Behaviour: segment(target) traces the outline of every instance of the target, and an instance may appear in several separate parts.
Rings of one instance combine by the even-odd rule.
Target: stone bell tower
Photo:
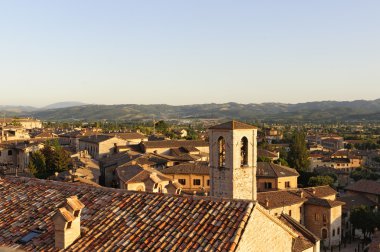
[[[210,159],[210,195],[216,197],[222,197],[238,199],[257,200],[256,172],[257,162],[257,128],[253,126],[236,121],[229,122],[214,126],[209,129]]]

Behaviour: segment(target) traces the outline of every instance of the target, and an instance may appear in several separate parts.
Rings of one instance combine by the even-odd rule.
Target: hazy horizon
[[[164,104],[179,105],[234,102],[247,104],[271,102],[294,103],[332,100],[343,101],[379,99],[380,95],[380,35],[378,28],[380,24],[380,2],[347,0],[308,2],[299,0],[285,1],[232,1],[220,0],[179,2],[175,1],[80,1],[48,2],[50,1],[5,1],[0,4],[0,26],[2,33],[0,44],[0,79],[2,94],[0,104],[41,107],[61,101],[78,101],[91,104]]]
[[[13,106],[28,107],[43,108],[52,105],[63,103],[83,103],[83,105],[121,105],[125,104],[144,105],[159,105],[163,104],[173,106],[181,106],[194,105],[211,104],[215,102],[192,103],[186,104],[181,104],[159,103],[108,103],[110,104],[104,103],[86,103],[79,101],[59,101],[53,103],[45,104],[41,106],[34,106],[26,104],[0,104],[0,106]],[[240,103],[242,102],[231,101],[216,103],[214,104],[236,103],[241,104],[264,104],[268,103],[285,104],[300,104],[304,103],[325,102],[343,102],[364,101],[371,101],[380,100],[380,98],[375,98],[377,99],[366,99],[344,100],[316,100],[300,102],[290,103],[292,102],[271,101],[257,103],[259,102]]]

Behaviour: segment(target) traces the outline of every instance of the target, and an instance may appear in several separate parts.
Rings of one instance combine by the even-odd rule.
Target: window
[[[12,150],[8,150],[8,156],[12,156],[13,154]]]
[[[319,219],[319,214],[315,213],[315,221],[318,221]]]
[[[323,222],[327,222],[327,218],[326,214],[323,214]]]
[[[334,238],[335,234],[335,229],[333,229],[332,235]]]
[[[72,224],[71,220],[69,223],[68,221],[67,228],[68,229],[70,229],[72,225]]]
[[[248,139],[245,137],[244,136],[241,140],[241,166],[247,166],[248,164]]]
[[[337,235],[340,235],[340,228],[338,227],[337,231]]]
[[[207,180],[207,186],[210,186],[210,180]]]
[[[218,142],[218,166],[220,167],[224,167],[225,165],[226,154],[225,149],[226,148],[225,141],[223,137],[219,137]]]
[[[264,185],[265,189],[271,189],[272,187],[272,183],[270,182],[265,182]]]
[[[289,216],[292,216],[292,212],[293,211],[289,210]]]
[[[327,235],[328,237],[327,233],[327,229],[323,228],[322,231],[322,239],[327,239]]]
[[[290,188],[290,181],[286,181],[285,183],[285,187],[288,188]]]
[[[199,185],[197,186],[201,185],[201,180],[199,179],[193,179],[193,185]]]
[[[178,182],[183,185],[186,185],[186,179],[179,179]]]
[[[161,184],[157,184],[158,189],[158,193],[162,193],[163,191],[162,185]]]

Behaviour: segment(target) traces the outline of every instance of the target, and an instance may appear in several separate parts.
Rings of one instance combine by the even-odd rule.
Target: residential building
[[[269,214],[276,216],[280,216],[283,212],[288,215],[301,224],[318,237],[319,237],[326,247],[337,246],[341,243],[342,221],[342,207],[345,203],[337,200],[336,197],[337,192],[328,186],[323,186],[319,187],[302,188],[291,190],[287,190],[264,192],[258,192],[258,202],[267,209]]]
[[[89,155],[90,155],[95,159],[99,160],[101,158],[109,156],[117,153],[117,147],[119,146],[123,146],[127,144],[127,141],[123,139],[114,136],[104,135],[93,135],[91,136],[83,137],[79,139],[79,151],[87,151]]]
[[[371,180],[365,180],[363,179],[351,184],[344,188],[344,189],[348,195],[360,195],[365,197],[378,204],[380,204],[380,182]]]
[[[289,189],[293,189],[297,188],[297,180],[299,173],[294,169],[276,164],[267,162],[257,162],[257,170],[256,174],[257,180],[257,190],[260,191],[280,190]]]
[[[164,140],[160,141],[149,141],[140,143],[140,145],[142,152],[147,153],[153,153],[170,155],[172,149],[184,147],[187,148],[196,148],[199,152],[204,153],[209,153],[209,150],[208,143],[202,140]]]
[[[3,142],[20,141],[24,141],[30,139],[30,135],[28,133],[26,129],[21,126],[2,126],[4,127],[0,127],[0,143]]]
[[[0,121],[0,126],[15,125],[13,126],[18,125],[28,130],[35,129],[41,129],[42,127],[42,123],[40,120],[31,118],[1,118]]]
[[[207,163],[201,163],[184,163],[166,168],[160,171],[169,177],[173,180],[178,181],[181,185],[183,191],[191,193],[195,191],[198,192],[203,192],[208,193],[210,186],[210,169]]]

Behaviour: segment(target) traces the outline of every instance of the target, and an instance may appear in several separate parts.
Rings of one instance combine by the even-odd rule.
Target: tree
[[[46,142],[44,147],[41,151],[37,151],[31,154],[31,157],[29,165],[30,172],[35,176],[39,178],[47,178],[55,174],[55,172],[61,172],[70,169],[72,166],[71,159],[69,153],[60,146],[57,141],[53,142]]]
[[[331,177],[327,175],[325,176],[314,176],[309,178],[308,185],[311,186],[322,186],[327,185],[332,186],[334,182],[334,179]]]
[[[31,153],[28,167],[31,174],[38,178],[44,178],[47,172],[46,169],[46,159],[42,152],[41,151],[37,151],[33,153]]]
[[[351,209],[350,217],[350,221],[355,229],[359,229],[363,232],[364,238],[370,237],[368,236],[373,233],[375,228],[379,227],[380,217],[378,213],[374,213],[369,207],[363,205],[358,207]]]
[[[363,179],[371,180],[375,180],[379,179],[380,176],[376,173],[371,170],[372,169],[364,168],[358,168],[351,172],[350,177],[354,179],[356,181]]]
[[[282,158],[277,159],[279,160],[274,161],[274,163],[284,166],[290,167],[289,166],[288,162],[284,159]]]
[[[257,162],[271,162],[271,159],[267,157],[263,156],[258,156],[257,158]]]
[[[155,122],[155,127],[157,131],[164,134],[168,132],[169,128],[169,126],[165,121],[162,120],[158,121],[156,124]]]
[[[304,133],[298,131],[294,131],[292,135],[292,137],[290,145],[290,150],[288,154],[288,158],[287,160],[290,166],[290,167],[294,167],[297,171],[307,171],[309,167],[310,163],[309,159],[309,155],[306,144],[306,137]]]

